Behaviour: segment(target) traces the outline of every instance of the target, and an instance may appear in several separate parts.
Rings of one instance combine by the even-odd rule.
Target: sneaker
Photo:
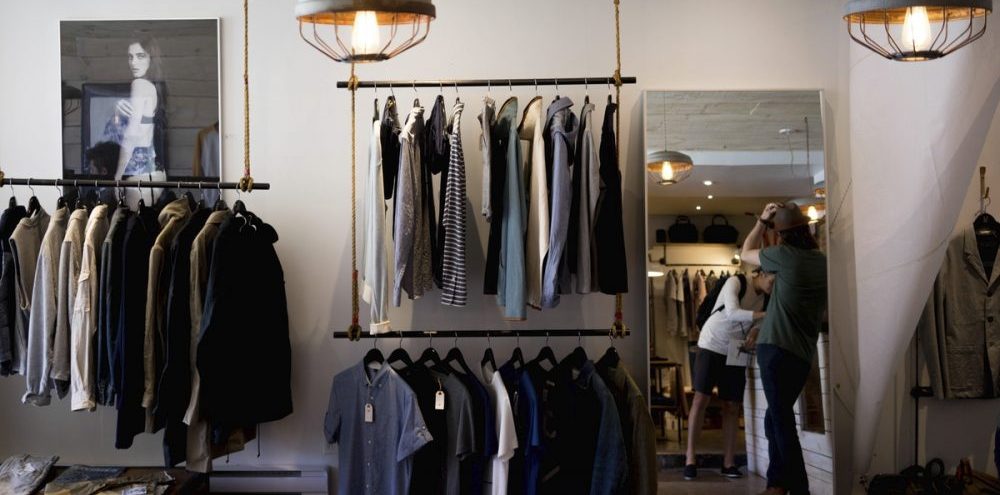
[[[732,466],[730,467],[726,467],[722,468],[721,473],[725,477],[733,479],[737,478],[741,478],[743,475],[740,470],[737,466]]]
[[[690,481],[697,479],[697,469],[695,465],[689,464],[684,467],[683,476],[685,480]]]

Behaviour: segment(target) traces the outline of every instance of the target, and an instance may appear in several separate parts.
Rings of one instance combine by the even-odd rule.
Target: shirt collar
[[[591,379],[595,371],[594,362],[588,359],[583,365],[579,371],[579,373],[574,381],[577,386],[582,389],[588,389],[591,385]]]
[[[362,379],[361,382],[366,385],[377,385],[382,381],[383,381],[390,371],[391,367],[384,363],[379,370],[375,371],[374,376],[369,375],[363,360],[357,365],[357,370],[360,374]]]

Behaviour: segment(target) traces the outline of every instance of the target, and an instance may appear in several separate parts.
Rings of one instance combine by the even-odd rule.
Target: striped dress
[[[453,306],[465,306],[467,299],[467,276],[465,252],[466,246],[466,207],[467,197],[466,186],[465,163],[461,140],[461,117],[465,103],[459,102],[455,105],[449,132],[450,147],[449,166],[445,188],[445,199],[441,222],[444,227],[441,304]]]

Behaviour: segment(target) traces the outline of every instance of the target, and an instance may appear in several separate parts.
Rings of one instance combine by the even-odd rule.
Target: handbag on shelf
[[[728,244],[736,244],[739,236],[737,229],[729,224],[725,216],[721,215],[715,215],[712,220],[712,224],[706,227],[703,233],[703,238],[705,243]],[[720,218],[723,223],[719,225],[716,221]]]
[[[674,224],[668,229],[668,237],[671,243],[697,243],[699,238],[698,231],[695,225],[691,223],[690,217],[683,216],[678,216]]]

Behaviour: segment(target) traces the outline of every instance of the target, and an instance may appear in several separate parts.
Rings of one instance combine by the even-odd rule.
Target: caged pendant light
[[[646,161],[647,172],[653,175],[658,184],[665,186],[680,183],[690,176],[694,168],[693,159],[689,155],[676,151],[664,149],[647,154]],[[664,148],[668,143],[667,130],[667,111],[666,100],[664,97],[662,110],[663,118]]]
[[[295,11],[300,27],[300,35],[304,41],[334,61],[349,63],[380,62],[394,57],[424,41],[428,35],[431,21],[436,17],[436,9],[431,0],[298,0]]]
[[[987,16],[992,12],[992,0],[852,0],[847,3],[844,16],[851,39],[889,60],[910,62],[934,60],[945,56],[979,39],[986,32]]]

